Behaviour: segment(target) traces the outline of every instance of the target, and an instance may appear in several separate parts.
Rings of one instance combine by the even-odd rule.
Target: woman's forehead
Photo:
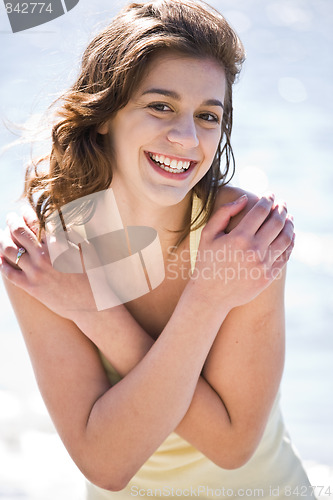
[[[167,90],[178,89],[179,93],[200,91],[208,94],[213,92],[224,96],[225,88],[225,73],[223,68],[220,63],[211,58],[197,57],[171,52],[165,52],[155,57],[151,60],[139,85],[136,93],[141,95],[150,93],[154,90],[166,89]]]

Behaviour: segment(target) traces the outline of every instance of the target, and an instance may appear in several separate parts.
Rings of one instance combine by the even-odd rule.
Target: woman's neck
[[[165,248],[176,245],[181,235],[178,231],[184,228],[190,222],[191,214],[191,192],[180,202],[171,206],[164,206],[158,205],[148,200],[136,199],[132,196],[121,195],[118,191],[114,193],[116,199],[119,212],[124,226],[146,226],[154,228],[158,233],[162,248]]]

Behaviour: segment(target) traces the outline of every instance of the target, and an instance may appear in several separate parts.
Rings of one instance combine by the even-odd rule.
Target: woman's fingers
[[[269,215],[272,209],[274,202],[274,194],[270,193],[262,197],[254,206],[243,218],[236,228],[233,230],[241,233],[247,237],[253,237],[265,221]]]
[[[31,206],[29,205],[24,205],[23,209],[22,210],[22,215],[24,220],[28,227],[32,230],[35,235],[37,235],[38,231],[39,224],[38,219],[35,212]]]
[[[284,255],[284,256],[289,258],[291,252],[294,244],[294,239],[295,237],[293,220],[291,216],[287,216],[285,222],[283,229],[279,234],[275,240],[271,244],[269,250],[270,254],[269,256],[271,261],[275,262]]]
[[[12,239],[8,228],[4,231],[1,230],[0,237],[0,253],[2,257],[2,261],[4,262],[4,269],[7,269],[7,265],[17,272],[21,269],[19,266],[21,259],[26,258],[25,255],[26,252],[24,248],[18,246],[14,243]]]
[[[16,245],[13,241],[11,237],[7,226],[6,230],[1,230],[0,239],[0,253],[4,258],[7,261],[12,264],[14,264],[17,258],[17,255],[19,250],[19,246]]]
[[[0,271],[3,275],[4,276],[15,285],[21,287],[21,288],[25,288],[26,282],[26,274],[9,263],[5,260],[4,256],[0,257]]]
[[[287,214],[287,209],[286,205],[283,201],[282,203],[277,203],[270,213],[268,217],[263,224],[256,233],[255,238],[260,249],[267,248],[278,236],[283,229],[285,225]]]
[[[10,233],[14,243],[19,247],[23,247],[28,253],[32,253],[38,248],[39,250],[40,245],[35,234],[28,226],[23,218],[14,213],[10,213],[7,217],[7,222]]]
[[[274,204],[274,195],[269,195],[263,197],[245,216],[235,230],[240,231],[244,236],[252,237],[256,251],[260,257],[260,260],[271,265],[290,248],[289,258],[292,248],[292,242],[294,234],[293,216],[288,215],[286,205],[284,202]]]
[[[225,204],[218,208],[212,216],[203,231],[203,234],[209,239],[213,239],[219,234],[225,230],[229,223],[230,219],[244,209],[247,203],[248,199],[246,195],[244,195],[239,198],[233,202]]]
[[[36,269],[49,261],[47,243],[39,242],[34,232],[27,224],[23,217],[11,212],[7,217],[7,228],[2,233],[0,240],[0,251],[8,265],[11,265],[14,270],[23,270],[28,273],[34,269]],[[6,264],[4,269],[7,269]]]
[[[282,270],[285,266],[289,259],[294,247],[295,237],[295,233],[290,244],[284,252],[276,259],[271,268],[272,277],[275,279],[277,278]]]

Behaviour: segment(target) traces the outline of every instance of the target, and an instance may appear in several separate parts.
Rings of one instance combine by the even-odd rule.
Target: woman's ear
[[[108,129],[108,122],[106,122],[102,124],[97,128],[97,132],[102,135],[106,135],[107,134],[109,130]]]

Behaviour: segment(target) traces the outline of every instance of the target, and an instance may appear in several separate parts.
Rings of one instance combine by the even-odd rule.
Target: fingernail
[[[241,197],[234,201],[234,204],[240,203],[244,201],[246,198],[247,200],[247,195],[245,194],[241,196]]]

